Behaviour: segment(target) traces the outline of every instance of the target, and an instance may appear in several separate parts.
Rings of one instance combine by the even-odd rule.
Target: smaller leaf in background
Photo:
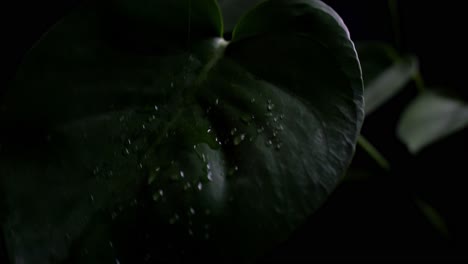
[[[415,201],[417,206],[427,219],[430,223],[439,233],[445,237],[449,237],[449,233],[447,225],[444,219],[439,213],[437,210],[427,203],[418,198]]]
[[[362,43],[357,46],[359,56],[361,61],[365,86],[365,91],[364,95],[366,104],[365,109],[367,116],[395,95],[407,85],[409,81],[417,75],[419,67],[417,58],[413,56],[408,56],[400,57],[393,48],[385,44],[379,43]]]
[[[425,147],[436,141],[445,137],[462,129],[468,125],[468,105],[460,101],[435,94],[437,93],[426,91],[415,99],[404,112],[399,122],[397,132],[398,136],[407,146],[412,153],[416,153]]]

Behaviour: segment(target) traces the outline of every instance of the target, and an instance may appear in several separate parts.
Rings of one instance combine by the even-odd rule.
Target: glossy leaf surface
[[[182,259],[186,256],[253,256],[284,239],[320,206],[337,184],[351,160],[363,118],[362,84],[359,62],[347,29],[336,13],[320,1],[304,0],[271,0],[260,5],[238,22],[232,42],[220,39],[222,24],[216,1],[122,1],[84,6],[52,28],[27,56],[2,104],[0,119],[3,125],[0,169],[6,216],[3,223],[10,259],[27,263],[68,262],[79,263],[138,263]]]

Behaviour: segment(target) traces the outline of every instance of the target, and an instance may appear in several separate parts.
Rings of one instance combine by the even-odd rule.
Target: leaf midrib
[[[188,94],[182,98],[179,98],[176,104],[180,106],[174,114],[170,121],[164,126],[156,139],[149,147],[145,155],[149,156],[154,149],[160,144],[168,131],[178,122],[181,117],[186,105],[188,104],[184,98],[192,98],[196,93],[207,78],[210,72],[223,57],[226,49],[229,44],[230,43],[222,38],[217,38],[212,57],[207,62],[203,67],[195,80],[193,87],[190,89]]]

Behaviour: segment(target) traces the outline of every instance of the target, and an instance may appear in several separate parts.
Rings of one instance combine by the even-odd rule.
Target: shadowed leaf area
[[[155,1],[118,0],[82,5],[52,28],[29,52],[0,104],[1,137],[0,170],[2,221],[8,258],[15,263],[150,263],[194,259],[251,259],[285,239],[317,209],[334,189],[351,161],[363,119],[363,90],[359,62],[347,29],[337,14],[323,2],[312,0],[274,0],[266,1],[252,9],[237,22],[231,42],[222,39],[223,21],[217,2],[213,0]]]

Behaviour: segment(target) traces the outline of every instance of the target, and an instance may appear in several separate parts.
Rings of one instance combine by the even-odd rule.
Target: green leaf
[[[387,45],[378,43],[363,43],[358,46],[358,52],[361,61],[365,86],[364,96],[366,101],[365,108],[366,114],[369,115],[398,93],[415,77],[418,72],[419,68],[417,59],[413,56],[408,56],[400,57],[395,50]]]
[[[241,17],[248,11],[253,8],[257,5],[266,0],[218,0],[218,2],[223,14],[225,28],[225,32],[232,32],[232,31]]]
[[[401,117],[397,131],[398,136],[407,146],[412,153],[417,153],[427,146],[451,134],[461,130],[468,125],[468,105],[463,102],[436,94],[435,92],[427,91],[420,95],[410,104]]]
[[[1,106],[0,120],[4,128],[1,133],[0,178],[7,214],[3,223],[10,258],[16,262],[35,263],[59,262],[88,263],[136,263],[183,260],[190,257],[244,256],[256,255],[285,239],[319,207],[333,190],[351,161],[363,119],[362,84],[359,62],[346,28],[336,13],[320,1],[304,0],[274,0],[263,3],[244,17],[237,27],[233,42],[229,43],[219,38],[220,17],[214,1],[162,1],[118,1],[119,7],[85,6],[65,19],[50,30],[27,56]],[[129,30],[112,27],[122,16],[128,17]],[[191,10],[187,29],[180,20],[187,10]]]

